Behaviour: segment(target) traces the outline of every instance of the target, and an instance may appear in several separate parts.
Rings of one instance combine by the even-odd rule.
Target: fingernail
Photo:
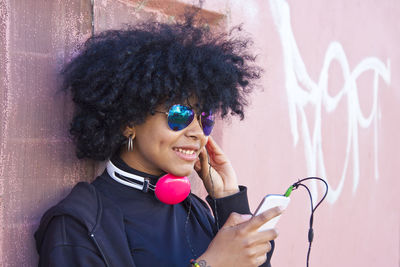
[[[278,209],[280,213],[284,212],[285,208],[284,206],[279,206]]]
[[[252,218],[252,215],[246,214],[241,214],[241,217],[244,219],[248,220]]]

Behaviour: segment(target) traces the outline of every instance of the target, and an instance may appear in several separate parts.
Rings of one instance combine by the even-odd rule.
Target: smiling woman
[[[182,105],[173,105],[167,114],[169,115],[167,119],[164,112],[158,112],[153,115],[150,115],[146,118],[144,123],[131,127],[127,127],[124,134],[128,139],[132,135],[133,143],[133,148],[131,152],[123,148],[121,152],[121,158],[129,165],[136,169],[140,169],[147,173],[158,175],[165,173],[172,173],[178,176],[188,176],[193,171],[194,165],[201,151],[204,147],[207,141],[207,137],[204,133],[203,128],[191,109]]]
[[[79,53],[63,70],[65,90],[71,90],[76,108],[70,131],[75,142],[77,157],[108,161],[106,170],[92,183],[79,183],[65,199],[46,212],[35,235],[41,266],[269,266],[276,234],[274,229],[263,232],[256,231],[264,223],[280,213],[280,209],[273,209],[251,219],[245,187],[237,185],[237,177],[228,159],[210,135],[216,114],[223,118],[233,113],[243,118],[246,99],[261,71],[254,63],[254,58],[248,50],[251,42],[247,39],[239,37],[241,29],[237,27],[228,33],[214,33],[196,21],[193,15],[187,15],[184,22],[171,24],[147,22],[121,30],[106,31],[90,38],[84,45]],[[186,177],[196,170],[209,194],[207,200],[212,208],[213,216],[206,203],[190,192],[190,185]]]

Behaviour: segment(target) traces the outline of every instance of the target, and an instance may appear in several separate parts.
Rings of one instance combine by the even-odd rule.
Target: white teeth
[[[193,150],[184,150],[180,148],[175,149],[180,152],[185,154],[190,155],[194,154],[196,152]]]

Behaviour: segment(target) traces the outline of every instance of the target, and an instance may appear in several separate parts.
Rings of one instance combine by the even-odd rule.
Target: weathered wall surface
[[[310,266],[400,266],[399,229],[400,196],[397,192],[400,184],[397,173],[400,160],[399,120],[400,108],[400,81],[399,77],[400,57],[399,47],[400,43],[400,2],[395,0],[377,1],[264,0],[260,1],[219,1],[214,8],[218,11],[225,3],[225,10],[229,14],[230,24],[245,22],[246,28],[253,34],[265,72],[263,83],[264,91],[255,94],[246,120],[242,122],[235,121],[225,127],[222,136],[223,146],[231,158],[242,182],[248,185],[253,210],[265,193],[283,193],[290,184],[305,176],[322,176],[329,182],[330,191],[326,201],[316,212],[314,220],[315,237],[311,254]],[[307,247],[307,229],[310,210],[308,195],[304,188],[292,193],[292,202],[279,223],[280,235],[277,242],[277,249],[273,259],[273,266],[305,266]],[[323,186],[317,183],[310,183],[311,191],[315,199],[322,197]]]
[[[73,51],[76,44],[89,36],[91,32],[90,16],[90,5],[85,1],[0,1],[1,19],[1,54],[0,63],[1,77],[0,164],[0,224],[1,266],[34,266],[37,258],[32,235],[43,212],[67,193],[69,187],[80,179],[87,180],[92,176],[93,171],[89,163],[79,163],[74,157],[66,131],[71,112],[71,106],[67,96],[57,91],[59,79],[57,74],[63,62]]]
[[[80,44],[94,32],[120,27],[126,24],[148,19],[161,20],[173,19],[184,11],[188,4],[172,1],[101,1],[79,0],[58,1],[0,0],[0,93],[0,235],[0,266],[37,266],[37,255],[34,243],[33,234],[43,213],[67,194],[73,185],[80,181],[90,181],[101,170],[101,165],[88,161],[79,161],[75,158],[74,151],[67,132],[72,113],[72,107],[69,96],[58,90],[60,83],[59,72],[65,61],[69,60]],[[212,24],[217,24],[224,17],[216,12],[203,11],[202,16],[210,20]],[[194,181],[195,188],[199,188],[199,181]]]
[[[242,183],[249,187],[249,196],[253,210],[264,194],[284,192],[288,186],[299,178],[316,175],[324,177],[330,184],[330,192],[327,199],[316,213],[314,222],[315,236],[311,257],[311,266],[399,266],[399,208],[400,198],[396,191],[400,184],[395,174],[400,161],[400,143],[397,132],[399,128],[400,96],[398,71],[400,63],[400,23],[397,17],[400,12],[400,1],[394,0],[360,2],[355,0],[324,1],[316,0],[299,1],[285,0],[210,0],[205,5],[206,11],[201,14],[215,25],[232,26],[243,22],[247,31],[253,36],[260,63],[266,71],[261,83],[264,90],[255,92],[245,121],[220,124],[214,134],[230,157]],[[58,72],[65,61],[69,59],[79,43],[95,32],[146,19],[166,20],[176,18],[191,1],[159,0],[76,0],[60,1],[0,0],[0,261],[2,266],[36,266],[37,257],[34,246],[33,233],[43,212],[62,198],[77,181],[91,180],[100,167],[90,162],[80,162],[75,159],[67,131],[72,109],[68,96],[57,91],[59,80]],[[307,249],[306,235],[309,212],[309,201],[306,191],[299,189],[292,194],[292,203],[279,223],[280,235],[273,261],[273,266],[304,266]],[[310,183],[313,196],[318,199],[323,194],[323,187],[315,183]],[[198,181],[194,180],[195,190],[200,188]]]

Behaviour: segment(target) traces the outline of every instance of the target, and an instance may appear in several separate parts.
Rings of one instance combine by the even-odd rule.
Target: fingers
[[[200,161],[202,164],[202,168],[204,164],[206,167],[208,164],[208,157],[207,153],[206,148],[203,148],[200,153],[199,156]]]
[[[250,215],[242,215],[232,212],[228,219],[215,238],[212,243],[220,245],[223,247],[229,246],[229,249],[234,251],[233,255],[239,255],[235,260],[230,263],[229,267],[234,263],[240,266],[261,266],[266,260],[267,254],[271,249],[271,241],[277,237],[277,231],[273,229],[262,232],[258,232],[257,229],[264,223],[273,218],[281,213],[281,208],[274,208],[254,217]],[[217,242],[220,237],[223,242],[221,244]]]
[[[207,141],[206,147],[210,155],[211,154],[223,154],[223,153],[222,149],[218,146],[214,139],[210,136],[209,135],[208,143]]]
[[[254,265],[256,266],[260,266],[265,263],[267,259],[266,254],[264,254],[256,258],[255,263]]]
[[[205,148],[203,148],[200,153],[198,161],[195,163],[194,168],[200,177],[204,182],[208,176],[209,169],[208,166],[208,158],[207,153]]]
[[[198,172],[204,167],[205,163],[206,161],[207,163],[207,153],[205,148],[202,148],[202,149],[199,154],[198,159],[195,164],[194,166],[196,171],[198,171]]]
[[[196,172],[200,172],[201,170],[201,163],[199,158],[195,163],[194,168],[196,171]]]
[[[271,246],[270,242],[267,242],[263,244],[256,247],[256,251],[254,259],[254,264],[255,266],[259,266],[263,264],[267,259],[267,253],[271,250]]]
[[[214,167],[219,166],[217,165],[222,165],[229,162],[228,158],[226,156],[223,151],[217,144],[212,137],[209,137],[206,147],[208,154],[210,158],[210,164]]]
[[[253,237],[252,244],[257,245],[264,245],[270,241],[276,239],[278,236],[278,231],[275,229],[270,229],[270,230],[259,232]]]
[[[253,217],[252,219],[248,221],[248,223],[244,226],[246,230],[250,231],[254,231],[261,227],[263,224],[275,217],[279,215],[283,212],[283,209],[279,207],[274,207],[276,208],[269,209],[266,211],[258,215]]]
[[[265,242],[267,243],[252,246],[250,249],[245,250],[244,254],[245,253],[249,260],[252,264],[252,266],[259,266],[263,264],[267,259],[267,255],[266,254],[271,250],[271,246],[270,242]]]
[[[240,224],[246,222],[252,218],[252,216],[248,214],[239,214],[235,212],[232,212],[223,226],[222,229],[225,228],[235,226]]]

